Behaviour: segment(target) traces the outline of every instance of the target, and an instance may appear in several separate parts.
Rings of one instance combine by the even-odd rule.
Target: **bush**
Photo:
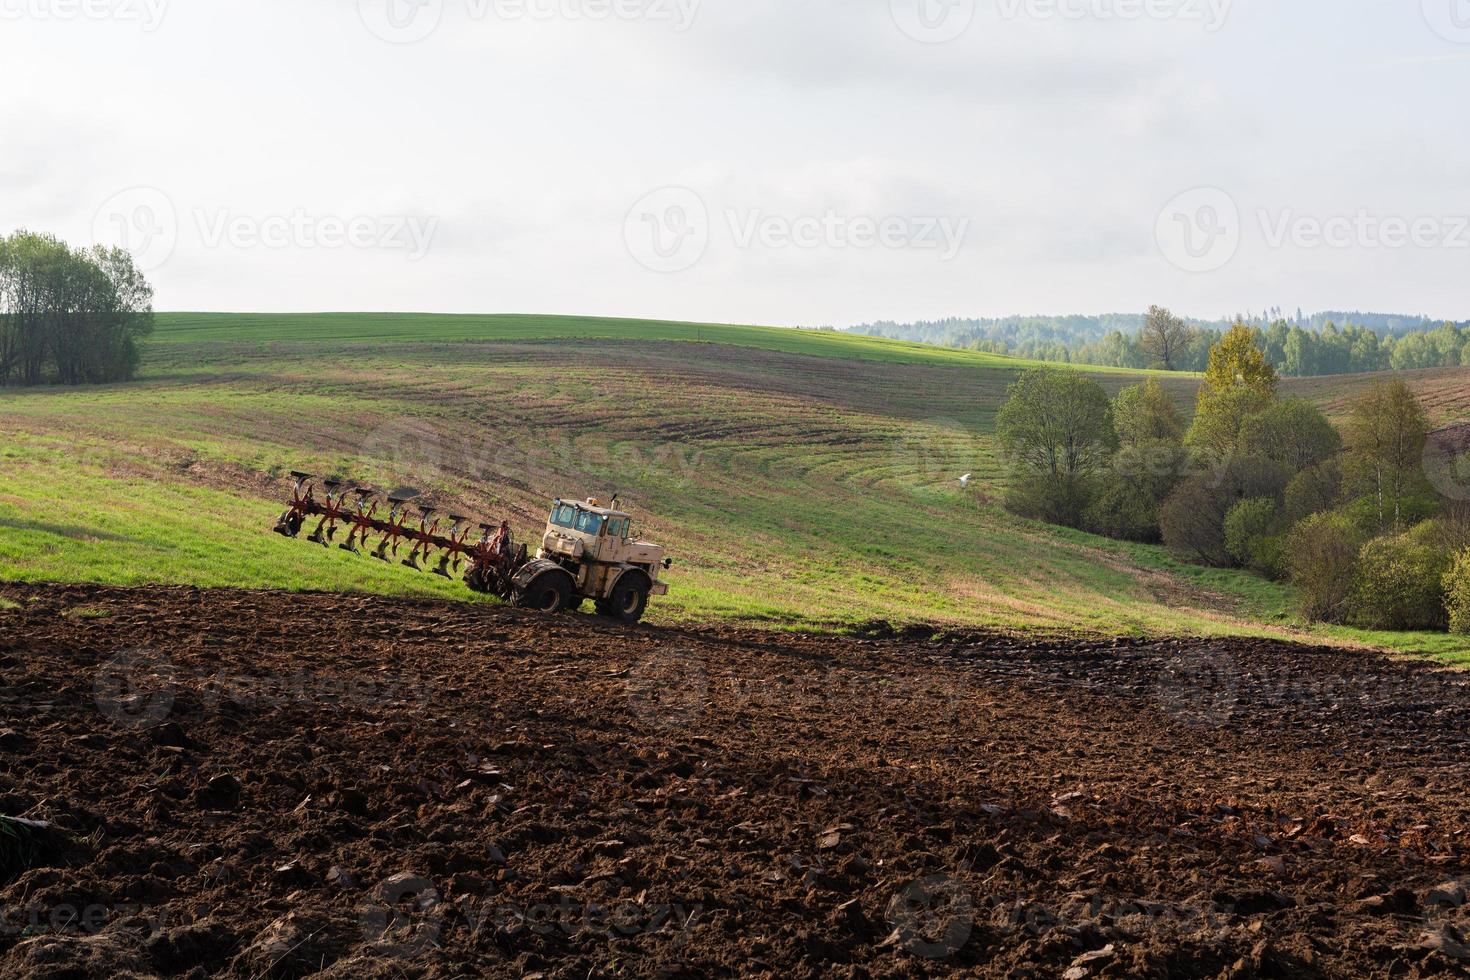
[[[1459,554],[1452,568],[1446,573],[1443,583],[1450,630],[1455,633],[1463,635],[1470,635],[1470,547]]]
[[[1221,456],[1236,452],[1241,446],[1242,428],[1247,419],[1264,411],[1272,405],[1273,399],[1270,394],[1252,387],[1240,387],[1202,396],[1194,420],[1184,442],[1194,448]]]
[[[1087,529],[1095,533],[1115,539],[1154,543],[1159,540],[1159,502],[1139,493],[1129,481],[1115,473],[1110,473],[1100,481],[1097,497],[1086,510],[1084,522]]]
[[[1235,499],[1213,474],[1201,474],[1184,481],[1166,499],[1160,509],[1160,529],[1163,542],[1174,552],[1187,560],[1223,567],[1231,566],[1232,558],[1225,542],[1224,520]]]
[[[1342,488],[1342,477],[1340,461],[1333,459],[1304,470],[1297,474],[1286,487],[1282,512],[1282,522],[1287,525],[1293,525],[1312,515],[1333,509],[1340,499]]]
[[[1176,441],[1160,439],[1138,441],[1121,449],[1113,458],[1109,471],[1097,485],[1096,496],[1085,515],[1087,529],[1109,537],[1153,543],[1160,541],[1159,514],[1161,503],[1189,472],[1188,452]]]
[[[1134,445],[1155,441],[1180,442],[1184,433],[1184,425],[1174,401],[1158,379],[1150,378],[1140,385],[1122,389],[1113,400],[1113,415],[1115,428],[1121,444]]]
[[[1323,413],[1312,404],[1300,399],[1288,399],[1279,402],[1254,415],[1248,417],[1241,423],[1241,448],[1246,453],[1265,456],[1299,470],[1317,465],[1336,456],[1342,449],[1342,439]]]
[[[1083,526],[1083,516],[1094,495],[1097,482],[1096,478],[1024,471],[1015,476],[1006,493],[1004,504],[1007,509],[1020,516],[1069,527]]]
[[[1451,569],[1450,555],[1432,542],[1433,529],[1427,524],[1400,535],[1386,536],[1371,540],[1361,549],[1351,603],[1353,622],[1369,628],[1395,630],[1442,630],[1447,628],[1449,619],[1445,601],[1444,582]]]
[[[1380,507],[1376,493],[1368,493],[1351,499],[1339,509],[1346,516],[1357,526],[1365,538],[1381,535],[1383,528],[1380,521]],[[1398,505],[1403,520],[1407,526],[1415,526],[1435,516],[1441,506],[1438,500],[1423,495],[1405,496]]]
[[[1242,565],[1269,576],[1277,576],[1280,554],[1280,540],[1273,533],[1279,513],[1276,503],[1268,498],[1248,498],[1238,502],[1228,511],[1223,525],[1227,552]]]
[[[1163,542],[1184,559],[1221,567],[1229,567],[1236,563],[1226,542],[1225,521],[1232,507],[1244,499],[1266,498],[1275,506],[1291,478],[1291,469],[1284,464],[1258,456],[1234,456],[1220,467],[1196,475],[1180,484],[1165,501],[1160,511],[1160,525]]]
[[[1363,536],[1356,526],[1341,513],[1326,512],[1311,516],[1297,525],[1286,537],[1283,562],[1289,579],[1299,590],[1302,616],[1309,621],[1339,623],[1346,620]]]
[[[1237,455],[1228,461],[1220,473],[1219,478],[1222,486],[1232,497],[1231,503],[1244,498],[1269,498],[1279,503],[1294,475],[1294,470],[1286,464],[1261,456]]]

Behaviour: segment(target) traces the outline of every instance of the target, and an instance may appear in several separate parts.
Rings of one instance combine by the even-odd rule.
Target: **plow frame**
[[[390,507],[386,519],[378,517],[378,492],[363,486],[349,486],[343,481],[329,478],[319,482],[326,495],[318,500],[314,476],[294,470],[292,496],[288,509],[279,517],[273,531],[287,538],[298,538],[309,518],[318,517],[317,524],[306,540],[328,547],[342,524],[350,529],[340,548],[360,555],[371,534],[381,535],[370,556],[389,563],[407,541],[412,546],[401,564],[422,572],[437,553],[438,563],[428,571],[447,578],[465,568],[464,581],[472,590],[508,599],[513,595],[515,572],[528,561],[526,545],[515,546],[508,521],[479,524],[482,536],[472,545],[468,544],[472,526],[469,518],[449,514],[451,525],[446,534],[439,533],[441,522],[432,506],[411,506],[421,494],[407,487],[386,495]],[[355,505],[346,504],[349,494],[357,497]],[[416,521],[410,511],[418,510]]]

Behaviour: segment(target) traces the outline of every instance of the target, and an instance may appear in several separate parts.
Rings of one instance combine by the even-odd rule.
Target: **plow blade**
[[[343,528],[346,535],[337,546],[342,550],[392,563],[406,546],[400,565],[452,579],[463,571],[463,579],[472,590],[510,599],[515,573],[527,560],[527,547],[515,545],[508,522],[475,524],[462,515],[449,515],[447,528],[433,506],[415,503],[423,496],[416,488],[400,488],[380,497],[377,491],[336,478],[318,480],[309,474],[294,470],[291,506],[279,517],[273,531],[288,538],[298,538],[309,523],[316,521],[306,540],[327,548]],[[479,539],[470,541],[473,526],[480,527]],[[386,502],[386,513],[379,515]]]

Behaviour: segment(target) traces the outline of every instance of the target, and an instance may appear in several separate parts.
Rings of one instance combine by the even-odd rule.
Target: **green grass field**
[[[1003,478],[990,433],[1006,387],[1026,361],[842,334],[769,328],[561,317],[334,314],[303,316],[163,314],[137,383],[99,388],[0,390],[0,578],[40,581],[148,582],[471,597],[459,584],[268,534],[287,492],[288,469],[341,473],[385,487],[411,483],[487,517],[509,516],[521,536],[538,533],[550,497],[622,494],[640,530],[676,555],[671,595],[654,606],[655,622],[729,620],[787,628],[842,628],[875,619],[1108,633],[1270,634],[1298,636],[1289,591],[1245,573],[1195,568],[1157,548],[1119,543],[1014,519],[993,503]],[[1425,635],[1374,636],[1337,631],[1310,635],[1453,658],[1461,642]],[[1166,381],[1187,402],[1198,380],[1177,374]],[[1128,372],[1097,373],[1110,390],[1134,380]],[[964,493],[956,477],[975,472],[980,487]]]

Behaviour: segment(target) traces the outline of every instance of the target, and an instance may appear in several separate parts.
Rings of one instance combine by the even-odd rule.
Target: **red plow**
[[[450,578],[463,571],[463,579],[473,591],[510,598],[514,574],[528,562],[527,547],[515,545],[509,523],[473,523],[470,518],[453,514],[441,517],[434,507],[418,502],[423,494],[407,487],[382,495],[376,490],[334,478],[320,480],[321,498],[313,475],[292,471],[294,481],[291,504],[278,520],[273,531],[289,538],[297,538],[312,519],[317,519],[306,540],[328,548],[345,529],[345,535],[337,546],[342,550]],[[473,528],[481,530],[478,539],[472,540]]]

